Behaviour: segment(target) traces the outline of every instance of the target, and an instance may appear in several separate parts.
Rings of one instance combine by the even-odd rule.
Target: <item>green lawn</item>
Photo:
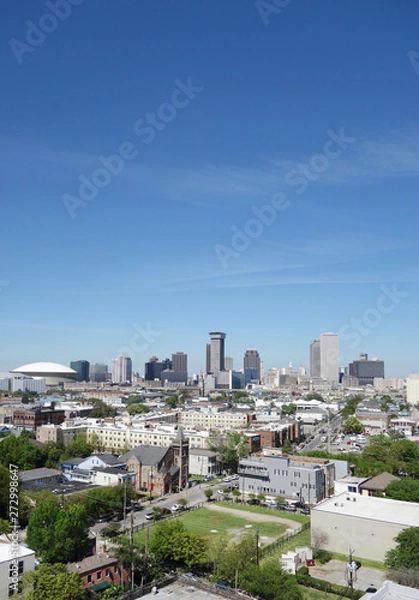
[[[296,546],[310,546],[310,528],[293,537],[280,546],[274,549],[264,558],[261,560],[264,561],[269,560],[273,558],[281,558],[282,554],[290,550],[295,550]]]
[[[217,502],[217,505],[244,511],[250,513],[256,513],[279,517],[298,522],[302,524],[306,523],[310,521],[310,517],[297,513],[293,513],[281,510],[275,510],[267,508],[255,506],[245,505],[238,503],[229,502],[224,500]]]
[[[210,536],[219,535],[230,535],[235,536],[238,532],[255,534],[259,530],[260,542],[263,546],[265,542],[263,536],[269,537],[271,542],[272,538],[277,539],[284,533],[287,528],[286,525],[269,522],[253,522],[250,513],[247,518],[234,516],[227,513],[214,511],[204,508],[197,510],[185,513],[178,517],[184,524],[188,531]],[[140,543],[144,543],[145,539],[145,531],[143,530],[134,534],[135,539]],[[155,527],[151,527],[149,531],[150,538],[152,538]],[[252,527],[246,529],[245,525],[252,525]]]
[[[325,592],[320,590],[316,590],[312,588],[308,588],[303,586],[299,586],[301,592],[302,592],[304,600],[339,600],[340,596],[328,592],[325,596]]]
[[[246,517],[238,517],[223,512],[213,511],[209,509],[203,508],[185,514],[179,517],[189,531],[195,532],[206,535],[210,535],[212,530],[216,530],[221,536],[229,533],[233,530],[240,530],[252,532],[259,531],[260,536],[267,536],[275,539],[281,536],[286,530],[286,526],[281,524],[268,522],[257,522],[253,521],[250,514]],[[245,525],[252,525],[252,528],[245,528]],[[264,540],[261,540],[262,545]]]

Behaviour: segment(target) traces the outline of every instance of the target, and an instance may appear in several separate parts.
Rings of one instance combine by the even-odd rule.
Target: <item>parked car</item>
[[[99,516],[98,521],[99,523],[108,522],[112,520],[112,515],[104,515],[100,517]]]
[[[170,509],[166,507],[162,507],[160,510],[160,515],[162,516],[166,516],[172,513],[171,509]]]
[[[311,513],[311,509],[308,507],[303,507],[302,509],[301,507],[300,513],[304,515],[310,515]]]
[[[145,519],[148,520],[153,520],[154,518],[154,513],[150,512],[151,513],[146,513],[145,515]]]
[[[171,512],[176,512],[180,510],[182,509],[180,508],[182,508],[180,504],[175,503],[171,508]]]

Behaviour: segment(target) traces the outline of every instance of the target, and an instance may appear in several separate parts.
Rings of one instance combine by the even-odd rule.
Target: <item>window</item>
[[[111,572],[110,569],[106,569],[106,577],[110,577],[111,576]]]
[[[87,577],[87,582],[90,583],[92,582],[92,575],[89,574]]]
[[[24,570],[24,563],[21,559],[16,566],[15,562],[9,564],[9,578],[15,577],[18,575],[22,575]]]
[[[97,573],[97,580],[100,580],[102,577],[102,573],[103,572],[99,571]]]

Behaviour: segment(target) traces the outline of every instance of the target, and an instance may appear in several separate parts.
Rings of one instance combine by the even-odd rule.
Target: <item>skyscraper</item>
[[[318,378],[321,376],[321,372],[320,349],[320,340],[313,340],[310,345],[310,376]]]
[[[121,384],[126,383],[131,383],[132,379],[132,359],[125,355],[120,355],[113,361],[112,370],[112,379],[113,383],[117,383]]]
[[[320,335],[320,365],[321,377],[331,383],[333,382],[338,383],[339,379],[339,367],[338,344],[338,334],[327,332]]]
[[[208,373],[216,374],[221,371],[224,371],[225,366],[224,362],[225,352],[225,340],[226,334],[222,332],[210,332],[209,334],[211,340],[209,350],[207,347],[207,367]]]
[[[70,367],[77,372],[77,382],[88,382],[90,374],[90,363],[85,360],[79,360],[77,361],[73,361],[70,363]]]
[[[244,357],[243,368],[244,366],[245,384],[251,383],[249,382],[253,381],[258,381],[261,379],[260,372],[260,357],[257,349],[251,348],[246,350]]]
[[[161,379],[162,371],[172,369],[172,362],[168,359],[159,362],[157,356],[152,356],[146,364],[145,362],[145,374],[144,379],[147,381],[153,381]]]
[[[359,385],[374,385],[374,378],[384,378],[384,361],[375,358],[371,360],[368,359],[368,354],[362,353],[358,359],[349,364],[349,374],[357,378]]]
[[[102,383],[107,381],[108,377],[108,366],[105,364],[94,363],[96,364],[90,365],[90,382]]]
[[[182,352],[177,352],[174,354],[172,354],[172,370],[176,372],[187,372],[187,354],[186,354]]]

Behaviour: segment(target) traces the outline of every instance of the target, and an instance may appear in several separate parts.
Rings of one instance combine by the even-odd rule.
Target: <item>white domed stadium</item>
[[[35,379],[42,378],[46,380],[46,385],[58,385],[62,383],[67,383],[77,381],[77,372],[67,366],[51,362],[38,362],[24,365],[11,371],[13,373],[19,373]]]

